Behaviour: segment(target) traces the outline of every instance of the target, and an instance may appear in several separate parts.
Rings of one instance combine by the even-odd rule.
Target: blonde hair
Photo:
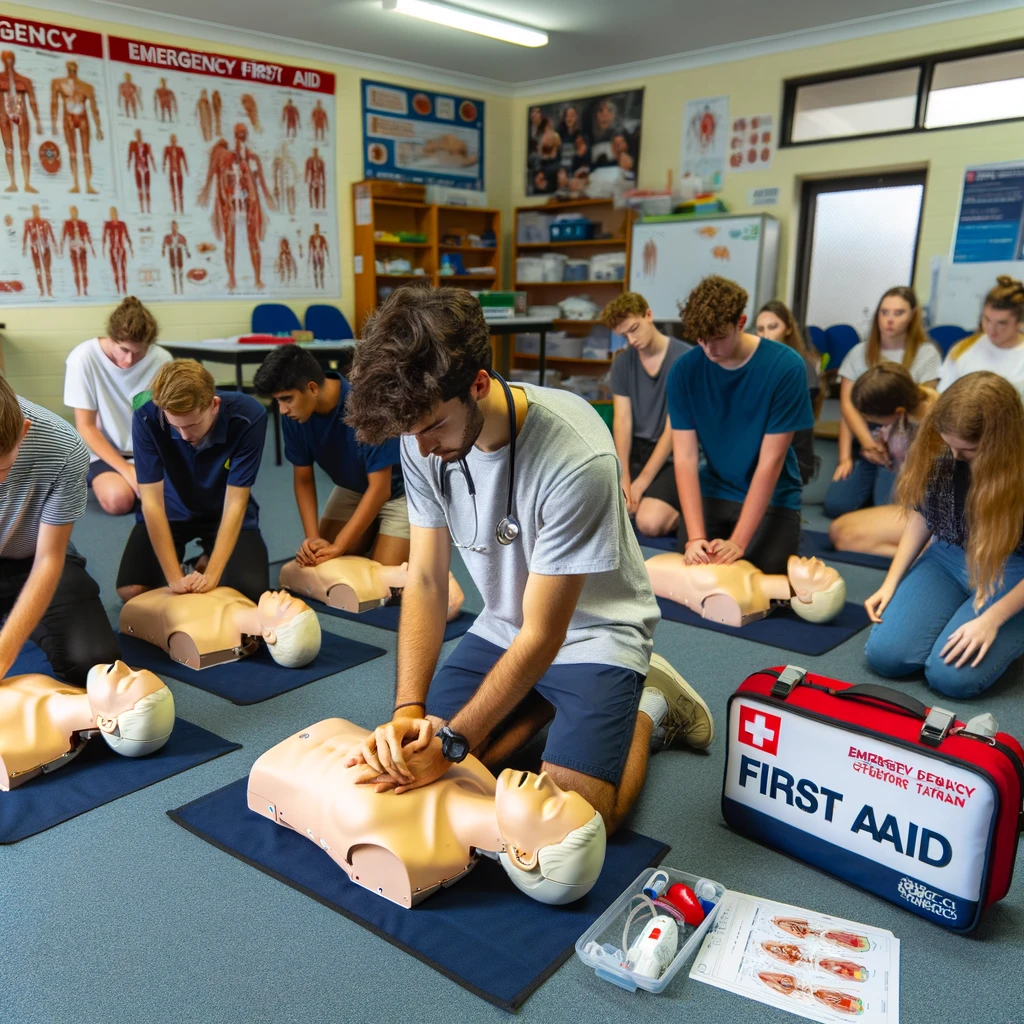
[[[159,369],[152,383],[152,400],[158,408],[176,415],[183,415],[198,409],[206,410],[215,398],[215,384],[213,376],[195,359],[181,359],[167,362]]]
[[[0,453],[5,455],[13,450],[23,435],[25,416],[19,404],[17,396],[2,372],[0,372]]]
[[[110,315],[107,325],[107,337],[116,342],[130,342],[143,344],[148,346],[157,338],[158,326],[153,316],[140,300],[132,295],[124,299]]]
[[[991,596],[1002,581],[1005,561],[1020,545],[1024,526],[1024,406],[1014,386],[998,374],[980,370],[955,381],[937,400],[925,418],[910,449],[898,482],[898,498],[905,511],[920,508],[930,487],[934,487],[942,474],[950,472],[951,453],[940,435],[945,433],[977,446],[977,453],[971,464],[971,480],[966,503],[967,548],[966,558],[977,609]]]
[[[614,330],[619,323],[632,316],[644,317],[650,307],[643,296],[635,292],[626,292],[609,302],[604,308],[600,316],[600,321],[606,326]]]
[[[912,288],[904,286],[897,286],[887,290],[880,299],[871,324],[866,346],[866,361],[868,368],[877,365],[882,361],[882,352],[878,318],[885,299],[894,296],[906,301],[911,310],[911,317],[907,329],[903,352],[902,365],[910,370],[921,346],[931,343],[923,327],[921,310],[916,294]]]

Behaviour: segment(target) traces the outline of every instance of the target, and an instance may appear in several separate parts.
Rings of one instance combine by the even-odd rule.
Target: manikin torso
[[[258,640],[244,636],[239,623],[255,609],[254,603],[238,591],[221,586],[202,594],[173,594],[165,587],[144,592],[125,603],[121,610],[119,624],[120,631],[160,647],[176,661],[197,669],[236,660],[255,651],[259,647]]]
[[[355,613],[362,612],[381,605],[391,597],[391,586],[399,587],[405,584],[405,570],[403,566],[384,566],[374,560],[358,556],[338,556],[313,567],[302,566],[294,559],[281,567],[279,579],[281,585],[296,594],[311,597],[333,608]]]

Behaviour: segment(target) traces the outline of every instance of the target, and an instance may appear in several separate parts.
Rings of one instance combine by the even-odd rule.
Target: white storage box
[[[564,268],[568,259],[565,255],[558,253],[546,253],[541,257],[544,265],[544,275],[543,280],[547,282],[558,282],[563,280]]]
[[[550,224],[552,217],[541,212],[526,211],[519,213],[517,220],[517,243],[522,244],[547,244],[550,239]]]
[[[593,280],[622,280],[625,276],[626,260],[625,252],[603,253],[591,258],[591,274]]]
[[[539,305],[528,307],[526,315],[532,317],[556,319],[561,317],[561,310],[559,306],[555,305]]]
[[[539,257],[518,257],[516,261],[516,279],[517,283],[528,282],[541,282],[545,280],[545,264],[543,259]]]
[[[583,338],[569,336],[563,332],[552,332],[547,335],[546,344],[546,356],[576,359],[582,358]]]
[[[515,352],[518,354],[539,355],[539,350],[540,338],[539,334],[533,333],[524,333],[515,335]]]

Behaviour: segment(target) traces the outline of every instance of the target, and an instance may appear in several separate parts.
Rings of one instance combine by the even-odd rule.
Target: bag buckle
[[[806,679],[807,671],[799,666],[787,665],[771,688],[771,696],[781,699],[786,699],[797,685],[801,684]]]
[[[919,742],[932,747],[938,747],[946,737],[955,722],[955,713],[937,706],[933,706],[929,711],[919,734]]]

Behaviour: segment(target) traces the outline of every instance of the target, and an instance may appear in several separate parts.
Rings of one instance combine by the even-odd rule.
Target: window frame
[[[1024,37],[1012,40],[970,48],[939,52],[916,58],[910,58],[788,79],[783,82],[783,109],[779,148],[793,148],[913,134],[919,134],[1024,122],[1024,116],[926,128],[924,124],[927,105],[936,66],[945,63],[1015,51],[1019,51],[1024,61]],[[792,141],[795,108],[799,91],[803,87],[836,82],[849,81],[868,76],[917,68],[919,75],[915,120],[913,127],[801,141]]]

